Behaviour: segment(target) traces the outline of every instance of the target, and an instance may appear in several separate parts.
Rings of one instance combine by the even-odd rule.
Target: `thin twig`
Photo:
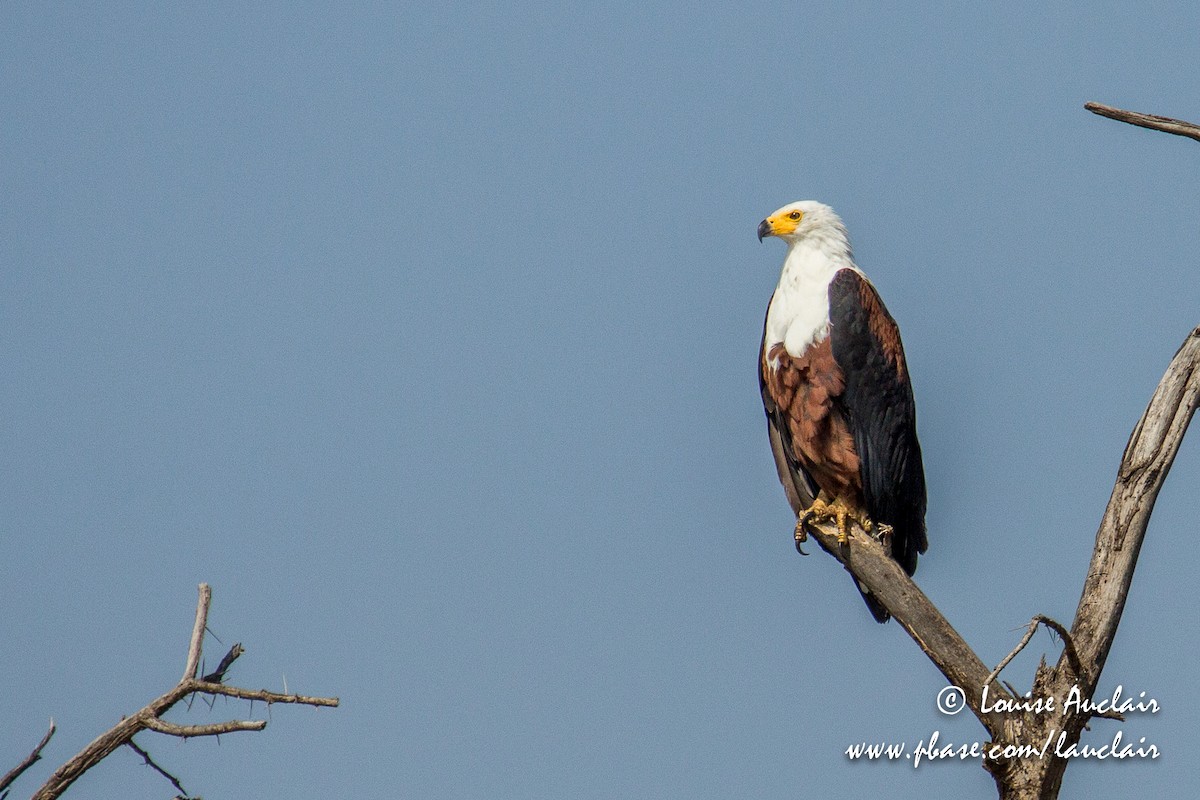
[[[985,685],[990,684],[996,677],[1027,644],[1032,638],[1038,626],[1038,621],[1036,616],[1029,624],[1024,635],[1016,646],[989,674]]]
[[[143,758],[145,763],[171,782],[181,795],[186,797],[187,793],[179,780],[175,776],[168,772],[154,761],[149,754],[149,753],[140,747],[132,739],[125,743]]]
[[[207,623],[207,617],[211,600],[211,587],[206,583],[200,583],[199,588],[199,600],[197,605],[195,621],[190,640],[186,666],[181,680],[188,680],[196,677],[198,667],[202,650],[202,642]]]
[[[222,734],[240,731],[259,731],[264,729],[268,723],[264,720],[230,720],[225,722],[202,725],[195,725],[185,726],[167,722],[156,717],[149,717],[144,720],[145,727],[153,731],[182,738],[187,738],[207,736],[217,736]]]
[[[207,683],[197,681],[190,684],[194,691],[214,695],[221,695],[251,700],[257,700],[270,704],[274,703],[297,704],[324,707],[336,707],[341,703],[338,697],[329,698],[277,693],[266,690],[250,690],[228,685]]]
[[[201,680],[207,683],[222,683],[226,673],[234,661],[244,653],[244,649],[240,643],[235,643],[221,660],[216,670],[204,676]]]
[[[0,779],[0,800],[7,795],[7,789],[19,776],[41,758],[41,752],[46,746],[56,731],[56,727],[52,718],[48,730],[36,747],[23,761],[11,770]]]
[[[1083,676],[1083,666],[1069,631],[1061,624],[1052,618],[1038,614],[1033,619],[1041,623],[1054,632],[1062,639],[1065,653],[1068,663],[1076,676]]]
[[[1095,114],[1126,123],[1150,129],[1200,140],[1200,125],[1172,118],[1124,110],[1093,102],[1089,102],[1084,105],[1085,109]]]
[[[985,686],[990,684],[1009,663],[1029,644],[1040,623],[1056,633],[1063,639],[1065,651],[1069,662],[1077,675],[1081,674],[1081,667],[1079,658],[1069,633],[1060,623],[1044,615],[1039,614],[1034,616],[1028,626],[1025,634],[1016,646],[992,671],[985,682]]]

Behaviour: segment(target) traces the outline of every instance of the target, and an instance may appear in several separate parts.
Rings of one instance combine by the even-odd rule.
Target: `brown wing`
[[[832,496],[857,504],[863,501],[864,479],[874,477],[860,460],[858,447],[865,443],[852,420],[856,411],[875,410],[870,403],[846,406],[847,377],[843,373],[843,364],[835,357],[836,341],[832,336],[814,345],[798,358],[790,357],[779,343],[766,350],[765,324],[759,359],[760,390],[768,422],[768,433],[779,476],[790,504],[797,516],[812,504],[814,497],[822,489]],[[890,614],[857,580],[856,586],[875,620],[881,623],[888,621]],[[880,342],[876,338],[871,352],[886,351],[890,357],[896,352],[890,341]],[[908,568],[908,540],[903,540],[900,561]],[[830,327],[837,328],[839,322],[848,327],[852,316],[842,313]],[[922,484],[920,504],[923,518],[924,496]],[[875,314],[864,314],[858,325]],[[843,296],[831,298],[844,303]]]
[[[811,505],[818,491],[812,478],[796,459],[792,443],[791,428],[768,389],[766,378],[766,334],[764,317],[764,329],[760,347],[758,374],[762,401],[767,419],[769,438],[779,478],[791,507],[797,516]]]

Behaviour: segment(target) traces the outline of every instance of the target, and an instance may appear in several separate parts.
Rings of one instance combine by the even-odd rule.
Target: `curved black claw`
[[[805,510],[798,519],[796,525],[794,532],[795,545],[797,552],[801,555],[806,556],[809,554],[803,550],[801,546],[807,540],[808,536],[806,528],[807,519],[809,515]]]

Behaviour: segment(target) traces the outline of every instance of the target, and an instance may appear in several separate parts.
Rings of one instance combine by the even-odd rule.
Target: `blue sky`
[[[754,238],[758,220],[785,202],[810,197],[834,205],[905,336],[928,474],[930,549],[915,578],[987,663],[998,663],[1036,612],[1070,622],[1122,446],[1180,340],[1198,323],[1196,143],[1103,120],[1081,110],[1087,100],[1199,121],[1200,10],[1190,4],[746,4],[448,4],[8,5],[0,15],[0,166],[5,198],[0,224],[0,505],[4,688],[0,695],[0,764],[17,763],[54,717],[61,730],[16,797],[106,728],[178,680],[199,581],[214,585],[212,661],[234,640],[248,648],[230,676],[237,684],[341,696],[337,711],[273,708],[267,732],[182,743],[145,733],[138,739],[196,795],[229,796],[487,798],[990,796],[991,780],[976,764],[852,764],[841,753],[854,741],[981,740],[981,726],[934,710],[943,679],[897,625],[876,626],[832,559],[794,554],[788,508],[772,467],[754,372],[761,321],[784,251]],[[1195,792],[1194,626],[1192,538],[1200,455],[1193,435],[1162,492],[1102,688],[1148,691],[1164,709],[1121,728],[1160,747],[1157,762],[1073,763],[1061,797]],[[164,798],[171,787],[122,751],[77,786],[80,795]],[[1022,687],[1055,641],[1042,632],[1004,675]],[[176,719],[198,724],[248,713],[224,700]],[[1089,736],[1104,742],[1119,724],[1099,721]]]

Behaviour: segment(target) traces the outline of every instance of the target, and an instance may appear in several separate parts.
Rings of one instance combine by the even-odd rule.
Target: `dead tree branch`
[[[235,643],[221,660],[216,670],[204,676],[201,680],[206,683],[222,683],[226,673],[234,661],[244,653],[244,649],[240,643]]]
[[[813,537],[882,603],[951,683],[963,689],[968,705],[997,743],[1020,745],[1062,734],[1065,748],[1077,743],[1084,727],[1094,715],[1120,719],[1120,714],[1067,713],[1062,700],[1073,691],[1086,700],[1092,697],[1114,639],[1153,506],[1200,400],[1200,326],[1189,334],[1173,359],[1130,437],[1096,542],[1092,561],[1071,631],[1044,615],[1035,615],[1019,645],[990,672],[939,611],[874,539],[855,526],[847,544],[839,544],[833,523],[810,528]],[[996,681],[1001,670],[1026,646],[1040,623],[1055,631],[1063,639],[1063,652],[1055,668],[1039,667],[1031,694],[1035,698],[1054,698],[1063,715],[1049,716],[1021,711],[995,711],[995,701],[1016,699]],[[1041,800],[1056,797],[1068,760],[1053,754],[1049,757],[1012,760],[985,758],[985,767],[993,774],[1002,799]],[[985,685],[992,703],[984,710],[980,696]]]
[[[196,616],[189,645],[186,667],[181,681],[173,688],[95,739],[79,753],[56,770],[34,796],[34,800],[52,800],[59,797],[77,779],[121,746],[128,745],[145,754],[131,742],[137,733],[146,730],[184,738],[216,735],[244,730],[257,731],[266,727],[266,720],[237,720],[205,725],[181,725],[163,720],[162,716],[180,701],[193,695],[222,695],[269,702],[334,707],[339,705],[339,699],[274,693],[263,690],[249,690],[196,679],[211,596],[211,588],[206,584],[200,584]],[[224,669],[238,656],[228,656],[222,662]],[[240,645],[235,645],[234,650],[241,651]]]
[[[189,647],[185,669],[181,681],[195,678],[199,666],[202,650],[203,637],[207,624],[207,619],[212,595],[210,586],[202,582],[199,586],[199,596],[193,629],[189,642]]]
[[[144,759],[145,764],[149,766],[172,783],[173,786],[177,789],[181,796],[186,797],[187,793],[178,778],[173,775],[157,764],[147,752],[141,748],[132,740],[125,744]]]
[[[215,736],[240,731],[260,731],[266,727],[267,722],[263,720],[246,721],[240,720],[230,720],[225,722],[200,725],[183,726],[161,720],[156,717],[149,717],[144,720],[145,727],[156,732],[181,738],[189,738],[207,736]]]
[[[1124,110],[1094,102],[1089,102],[1084,105],[1085,109],[1095,114],[1137,126],[1200,140],[1200,125],[1172,118]]]
[[[996,741],[1007,740],[1005,715],[995,712],[985,712],[982,707],[982,686],[988,686],[991,698],[1012,698],[1008,690],[989,675],[989,669],[929,599],[877,541],[856,526],[851,529],[848,544],[839,545],[836,525],[832,522],[809,527],[809,532],[825,550],[835,557],[884,606],[951,683],[964,689],[967,704]]]
[[[11,770],[0,779],[0,800],[4,800],[8,793],[8,787],[22,774],[41,758],[41,752],[49,742],[57,729],[52,718],[49,729],[35,748],[23,761]]]
[[[1140,550],[1158,494],[1172,465],[1185,433],[1200,400],[1200,327],[1191,332],[1176,354],[1132,434],[1125,450],[1111,497],[1098,532],[1093,555],[1072,629],[1072,636],[1083,662],[1088,665],[1086,688],[1093,689],[1110,651],[1121,616]]]
[[[1076,617],[1070,631],[1045,615],[1035,615],[1021,643],[991,672],[937,609],[875,540],[855,526],[846,545],[839,544],[833,523],[810,527],[813,537],[882,603],[951,683],[963,689],[968,705],[998,744],[1025,744],[1062,733],[1065,746],[1076,744],[1092,713],[1065,713],[1052,717],[1019,711],[995,711],[996,701],[1016,698],[997,682],[997,675],[1030,640],[1039,623],[1048,626],[1063,638],[1064,650],[1055,668],[1039,667],[1031,696],[1056,699],[1058,709],[1072,690],[1090,700],[1115,637],[1144,535],[1158,494],[1200,400],[1200,326],[1190,333],[1168,368],[1127,445],[1111,499],[1100,528]],[[1056,797],[1068,759],[1054,756],[1010,761],[985,758],[985,766],[993,774],[1002,798],[1028,800]],[[986,685],[991,702],[985,711],[980,697]]]
[[[1028,626],[1025,634],[1017,645],[997,666],[989,675],[985,685],[990,683],[1027,645],[1031,640],[1036,631],[1039,624],[1045,625],[1049,629],[1058,634],[1064,640],[1064,652],[1070,665],[1077,675],[1081,673],[1082,669],[1077,652],[1069,633],[1066,628],[1056,621],[1044,615],[1039,614],[1034,616]]]
[[[1130,437],[1121,461],[1112,494],[1096,537],[1096,543],[1071,632],[1083,669],[1072,677],[1064,667],[1065,652],[1054,669],[1039,676],[1047,694],[1061,697],[1075,687],[1079,694],[1089,699],[1094,693],[1116,635],[1154,505],[1200,401],[1200,326],[1190,333],[1177,352]],[[1064,724],[1068,744],[1074,744],[1091,715],[1081,714]],[[1047,778],[1057,793],[1067,763],[1065,759],[1049,759]]]
[[[193,685],[193,689],[197,692],[212,695],[220,695],[250,700],[256,700],[271,704],[275,703],[298,704],[321,707],[335,707],[339,705],[339,699],[277,693],[264,690],[250,690],[223,684],[206,683],[197,681]]]

